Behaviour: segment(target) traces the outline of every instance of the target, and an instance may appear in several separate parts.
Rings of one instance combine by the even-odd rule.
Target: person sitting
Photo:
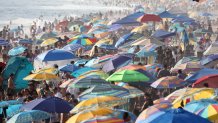
[[[157,78],[159,78],[169,76],[171,75],[168,69],[167,70],[167,65],[164,65],[164,68],[161,70],[159,72],[157,76]]]
[[[177,76],[179,79],[183,79],[183,80],[188,76],[181,71],[183,70],[178,70],[178,72]]]

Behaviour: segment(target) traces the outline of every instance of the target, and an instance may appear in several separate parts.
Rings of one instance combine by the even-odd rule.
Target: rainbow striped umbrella
[[[196,114],[204,118],[206,118],[213,122],[213,121],[218,120],[218,104],[212,104],[210,105],[209,105],[203,109],[197,112]]]
[[[93,45],[96,41],[97,43],[97,39],[87,35],[78,35],[80,36],[73,37],[73,38],[68,40],[68,44],[74,44],[89,45]]]
[[[183,80],[178,78],[179,77],[173,76],[166,76],[168,77],[163,77],[157,80],[151,84],[152,87],[157,88],[170,88],[181,87],[185,85],[187,83]]]
[[[172,104],[168,103],[160,103],[162,104],[157,104],[150,107],[144,110],[139,116],[136,121],[136,123],[140,123],[142,121],[146,119],[150,116],[158,112],[162,112],[166,110],[167,109],[171,108],[172,106]]]
[[[90,120],[88,120],[81,123],[126,123],[121,119],[117,118],[108,116],[103,116],[101,117],[97,117]]]

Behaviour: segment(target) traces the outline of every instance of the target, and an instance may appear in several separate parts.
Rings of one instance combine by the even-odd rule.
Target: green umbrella
[[[122,71],[116,72],[112,74],[108,79],[107,77],[107,81],[114,82],[144,82],[149,81],[149,78],[145,75],[137,71],[131,70],[124,70]]]

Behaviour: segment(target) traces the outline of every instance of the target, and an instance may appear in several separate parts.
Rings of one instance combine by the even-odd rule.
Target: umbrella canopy
[[[172,105],[169,103],[163,103],[161,104],[157,104],[150,107],[144,110],[138,117],[136,121],[136,123],[140,123],[144,120],[148,118],[153,114],[158,113],[156,112],[161,112],[165,111],[170,108],[171,108]]]
[[[7,110],[6,108],[6,110],[7,117],[11,117],[10,118],[17,114],[21,112],[23,112],[23,110],[21,110],[21,108],[23,104],[18,104],[14,105],[10,105],[8,108]]]
[[[208,119],[212,122],[216,121],[218,118],[218,104],[211,104],[207,106],[201,110],[196,113],[198,115],[204,118]]]
[[[186,81],[190,83],[193,83],[199,79],[206,76],[211,75],[218,74],[218,70],[214,69],[211,69],[205,68],[197,72],[192,75],[185,78],[185,82]]]
[[[162,18],[175,18],[177,16],[173,14],[171,14],[171,13],[167,11],[164,11],[162,12],[158,15]]]
[[[21,39],[17,42],[20,44],[32,44],[34,42],[32,40],[28,39]]]
[[[97,39],[87,35],[81,35],[77,36],[72,38],[73,39],[68,40],[68,44],[73,44],[88,45],[93,45],[96,41],[97,43]]]
[[[202,123],[210,123],[210,121],[199,116],[184,110],[180,108],[178,109],[169,109],[168,111],[162,112],[157,113],[150,117],[142,121],[138,122],[135,123],[185,123],[183,122],[187,123],[191,123],[195,122]]]
[[[36,36],[36,39],[45,40],[43,39],[53,38],[57,36],[57,34],[53,32],[43,32],[39,34]]]
[[[117,48],[124,44],[128,44],[128,43],[136,40],[140,38],[141,36],[142,38],[142,34],[136,33],[129,33],[127,34],[123,35],[125,36],[120,37],[118,41],[116,42],[115,47]]]
[[[50,73],[46,73],[44,72],[42,73],[37,73],[31,74],[24,78],[24,80],[30,81],[31,80],[39,81],[46,80],[53,80],[58,79],[60,78],[55,75]]]
[[[188,63],[181,64],[177,66],[176,66],[170,70],[172,71],[170,72],[177,72],[178,70],[182,70],[183,72],[187,72],[187,73],[200,70],[204,67],[198,62],[186,62]]]
[[[144,15],[140,17],[137,19],[138,21],[143,23],[152,22],[160,22],[162,19],[161,20],[160,16],[152,14],[144,14]]]
[[[139,69],[146,70],[146,68],[145,67],[140,65],[136,65],[132,64],[133,65],[128,65],[121,68],[116,71],[129,70],[138,70]]]
[[[211,75],[205,76],[199,79],[194,83],[193,84],[192,86],[195,88],[201,88],[205,87],[205,83],[207,87],[208,86],[210,88],[218,88],[218,74],[216,75]]]
[[[129,91],[129,95],[122,97],[125,98],[133,98],[140,97],[144,95],[144,92],[140,90],[139,89],[132,86],[126,86],[128,85],[124,86],[123,87]]]
[[[144,15],[144,12],[138,12],[131,14],[121,19],[116,22],[113,23],[114,26],[114,24],[125,25],[137,25],[141,24],[137,21],[135,20],[138,18],[143,15]]]
[[[59,41],[55,38],[50,38],[45,40],[41,43],[41,45],[39,46],[44,47],[49,45],[53,45],[57,42]]]
[[[9,44],[10,43],[2,38],[0,38],[0,46],[8,46]]]
[[[37,121],[46,120],[44,119],[49,119],[51,117],[50,114],[47,113],[43,111],[35,110],[29,110],[31,111],[27,111],[19,113],[15,115],[10,119],[6,122],[9,123],[27,123]]]
[[[157,40],[159,39],[153,38],[142,38],[133,42],[132,46],[137,46],[138,45],[142,46],[154,44],[160,46],[166,45],[165,44],[165,43],[161,41]]]
[[[26,48],[21,46],[19,46],[14,48],[10,50],[9,49],[8,55],[13,56],[15,56],[21,54],[25,52]]]
[[[214,101],[216,100],[208,99],[200,99],[202,100],[193,101],[185,105],[184,109],[192,113],[194,113],[198,112],[198,111],[203,109],[209,105],[212,104],[218,104],[218,102]]]
[[[103,66],[102,70],[106,72],[109,72],[115,70],[128,64],[131,62],[132,58],[125,56],[119,55],[110,60],[106,62]]]
[[[69,87],[76,88],[87,88],[95,86],[105,85],[109,85],[111,83],[109,83],[103,79],[99,78],[101,77],[96,75],[91,75],[93,76],[90,76],[78,78],[76,80],[75,79],[73,83],[69,85]]]
[[[107,77],[107,81],[114,82],[144,82],[149,81],[149,78],[145,75],[137,71],[131,70],[121,70],[123,71],[116,72],[112,74],[108,79]]]
[[[114,111],[110,109],[104,108],[100,108],[96,110],[90,110],[81,112],[75,115],[68,119],[66,123],[81,123],[81,122],[89,120],[99,116],[106,116],[112,114]]]
[[[73,73],[71,72],[75,71],[79,69],[80,68],[72,64],[68,64],[63,66],[62,66],[58,69],[61,71],[66,72],[70,72]]]
[[[99,45],[95,45],[98,46],[100,48],[108,50],[117,50],[117,49],[114,45],[104,44],[97,44]]]
[[[79,77],[81,75],[90,71],[97,70],[95,68],[87,67],[83,67],[85,68],[81,68],[77,70],[70,74],[75,77]]]
[[[174,32],[169,32],[162,29],[158,30],[157,30],[152,34],[152,38],[153,37],[160,39],[164,39],[172,36],[174,36],[177,34]]]
[[[56,61],[63,60],[72,59],[76,57],[75,55],[68,51],[64,50],[57,49],[54,49],[47,51],[37,56],[37,60],[38,59],[42,61]]]
[[[125,96],[129,95],[129,91],[126,89],[122,87],[114,85],[109,85],[109,84],[107,85],[101,85],[95,86],[89,89],[88,89],[79,95],[79,100],[82,101],[80,100],[85,100],[100,96],[110,96],[119,97],[121,98]]]
[[[115,117],[107,116],[101,116],[103,117],[98,117],[82,122],[83,123],[125,123],[123,120]]]
[[[91,99],[85,100],[81,102],[77,105],[69,112],[74,113],[75,113],[83,111],[88,109],[89,110],[94,110],[100,108],[104,108],[108,107],[108,108],[116,106],[122,105],[126,103],[126,101],[120,98],[111,96],[99,96],[101,97],[96,97]]]
[[[92,70],[94,71],[86,72],[86,73],[79,76],[81,78],[87,77],[90,76],[94,76],[92,75],[97,76],[98,76],[103,79],[105,79],[109,77],[109,75],[102,71],[98,70]]]
[[[148,29],[148,25],[146,24],[141,25],[143,26],[139,26],[135,28],[130,32],[135,33],[133,32],[137,33],[142,33],[146,30]]]
[[[215,43],[212,43],[204,53],[204,55],[210,55],[217,54],[218,52],[218,42],[213,42]]]
[[[7,106],[18,104],[22,104],[22,102],[15,100],[10,100],[6,101],[1,101],[0,104],[0,108],[9,107]]]
[[[36,99],[30,102],[23,105],[22,109],[27,110],[39,110],[51,113],[69,113],[69,112],[72,108],[68,102],[60,98],[56,97],[51,97],[44,99],[45,98],[37,99]]]
[[[73,52],[78,50],[80,48],[85,48],[85,47],[79,44],[69,44],[65,46],[61,49],[69,51],[73,51]]]
[[[194,56],[190,56],[188,57],[184,57],[177,62],[175,66],[176,66],[186,63],[191,62],[195,62],[199,61],[199,58],[198,58]]]
[[[206,57],[201,60],[201,64],[205,66],[214,66],[217,64],[218,60],[218,54],[212,54],[214,55],[210,55]],[[209,65],[209,64],[210,64],[211,65]]]
[[[151,84],[152,87],[157,88],[172,88],[181,87],[185,85],[187,83],[183,80],[178,78],[179,77],[173,76],[166,76],[168,77],[163,77],[157,80]]]

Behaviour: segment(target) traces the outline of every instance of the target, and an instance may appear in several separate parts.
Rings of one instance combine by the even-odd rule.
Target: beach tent
[[[159,39],[163,39],[173,36],[177,35],[176,34],[175,32],[169,32],[162,29],[155,31],[152,35],[152,37],[154,37]]]
[[[113,23],[114,24],[129,25],[140,25],[140,22],[137,21],[137,17],[138,18],[146,13],[141,12],[137,12],[132,14],[131,14]]]
[[[10,58],[4,70],[2,76],[3,74],[4,81],[4,85],[7,85],[7,81],[11,73],[12,75],[12,72],[15,76],[14,83],[15,81],[16,89],[22,89],[27,87],[28,82],[22,79],[25,77],[33,70],[33,65],[24,57],[13,57],[11,58]]]

